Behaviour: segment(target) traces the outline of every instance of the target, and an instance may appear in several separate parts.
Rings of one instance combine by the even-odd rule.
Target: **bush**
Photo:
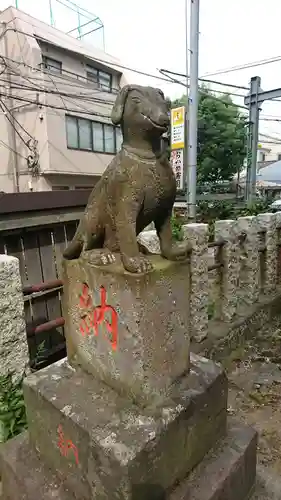
[[[173,237],[175,240],[180,241],[183,239],[182,230],[182,226],[183,222],[182,221],[177,215],[173,215],[171,219],[171,222]]]
[[[22,378],[15,380],[14,378],[14,374],[0,375],[0,444],[22,432],[27,427],[25,406],[24,402],[22,386]]]
[[[266,213],[269,209],[269,205],[270,205],[269,201],[263,200],[257,200],[257,201],[252,204],[251,204],[246,207],[242,208],[239,212],[239,217],[244,216],[255,216],[261,213]]]

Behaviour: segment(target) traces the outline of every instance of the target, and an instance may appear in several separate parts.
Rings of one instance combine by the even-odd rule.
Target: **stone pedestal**
[[[82,259],[64,262],[64,316],[66,323],[65,330],[69,363],[75,366],[79,365],[97,378],[104,381],[117,390],[144,404],[164,394],[172,383],[189,370],[190,326],[189,303],[189,265],[170,262],[158,256],[150,256],[155,270],[146,275],[136,275],[126,272],[119,261],[103,268],[91,265],[90,256]]]
[[[220,365],[201,357],[189,353],[189,330],[188,297],[189,283],[188,264],[174,264],[157,257],[151,257],[155,268],[148,276],[135,276],[125,273],[118,263],[109,268],[95,268],[88,259],[70,262],[65,265],[65,313],[68,360],[63,360],[31,375],[25,380],[24,389],[29,431],[5,445],[0,451],[0,467],[3,483],[4,500],[115,500],[247,500],[254,483],[256,463],[256,432],[227,420],[227,379]]]

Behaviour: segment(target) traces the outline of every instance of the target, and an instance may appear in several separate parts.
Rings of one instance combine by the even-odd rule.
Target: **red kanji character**
[[[82,292],[82,293],[79,298],[79,304],[81,308],[85,308],[87,309],[93,306],[91,297],[89,294],[89,289],[88,285],[84,283],[83,285]]]
[[[75,446],[71,440],[65,440],[64,434],[61,425],[59,425],[58,430],[59,439],[58,440],[58,446],[62,455],[67,458],[69,450],[72,449],[75,459],[76,464],[78,465],[79,463],[78,451],[76,446]]]
[[[104,287],[101,287],[100,291],[101,295],[101,304],[94,309],[93,314],[93,325],[96,336],[98,333],[98,325],[104,322],[108,332],[111,334],[111,341],[112,349],[115,350],[117,349],[118,322],[117,313],[114,308],[106,303],[106,291]],[[110,311],[111,315],[111,324],[105,318],[105,313]]]

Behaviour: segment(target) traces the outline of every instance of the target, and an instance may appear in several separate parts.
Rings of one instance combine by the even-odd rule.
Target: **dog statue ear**
[[[115,125],[119,125],[121,121],[123,116],[124,108],[128,94],[131,89],[131,85],[125,85],[121,90],[118,95],[116,99],[115,103],[112,109],[111,118],[113,124]]]

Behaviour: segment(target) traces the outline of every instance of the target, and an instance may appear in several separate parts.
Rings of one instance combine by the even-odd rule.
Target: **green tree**
[[[233,103],[229,95],[223,95],[219,97],[207,88],[204,87],[200,89],[198,107],[198,184],[213,183],[220,181],[230,181],[236,173],[243,168],[243,163],[246,153],[246,128],[245,126],[246,118]],[[186,96],[181,97],[172,103],[172,108],[186,104]]]

